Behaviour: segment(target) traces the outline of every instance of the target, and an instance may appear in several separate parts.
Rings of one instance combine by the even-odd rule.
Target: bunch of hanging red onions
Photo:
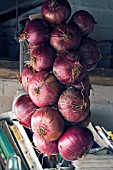
[[[23,35],[27,42],[29,47],[30,55],[29,64],[24,67],[21,77],[24,89],[29,93],[21,96],[15,103],[15,113],[19,122],[25,126],[32,129],[33,133],[33,143],[38,150],[45,155],[50,155],[59,154],[66,160],[74,160],[78,159],[84,155],[87,154],[93,143],[93,136],[90,130],[86,127],[91,120],[90,101],[90,84],[88,71],[96,67],[99,59],[97,42],[89,37],[87,37],[93,30],[95,25],[95,21],[92,15],[87,11],[82,10],[76,11],[71,15],[71,6],[68,0],[46,0],[43,4],[41,10],[42,17],[35,19],[26,21],[24,32],[23,30]]]

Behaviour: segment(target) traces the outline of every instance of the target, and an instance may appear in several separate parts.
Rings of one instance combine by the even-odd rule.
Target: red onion
[[[59,81],[60,80],[62,83],[67,84],[74,84],[80,82],[84,77],[86,73],[86,68],[83,62],[84,61],[81,61],[80,57],[77,52],[73,51],[70,51],[63,53],[56,58],[53,66],[53,72]]]
[[[30,64],[33,68],[34,70],[38,71],[43,70],[48,71],[52,69],[53,64],[56,57],[56,54],[53,50],[53,49],[47,46],[39,46],[35,48],[34,48],[30,54]]]
[[[73,126],[71,127],[70,127],[66,130],[60,138],[58,143],[58,147],[59,153],[62,157],[64,159],[68,161],[78,160],[80,158],[86,155],[91,147],[92,147],[94,140],[92,132],[87,128],[82,126]]]
[[[58,26],[54,28],[51,34],[50,41],[50,43],[57,52],[60,53],[73,49],[74,50],[78,48],[80,44],[81,40],[81,35],[78,28],[75,24],[65,24],[67,23],[59,25]]]
[[[21,78],[22,84],[25,90],[28,92],[28,89],[29,83],[31,79],[34,75],[36,72],[28,63],[23,69],[22,71]]]
[[[34,75],[29,84],[29,95],[34,104],[40,107],[48,106],[53,105],[57,102],[57,101],[61,92],[61,85],[59,81],[57,80],[53,74],[46,71],[40,71]]]
[[[90,101],[88,97],[83,95],[79,90],[75,90],[75,88],[68,88],[67,90],[63,91],[63,92],[60,96],[58,102],[58,108],[63,117],[68,121],[71,122],[77,123],[85,119],[89,112],[90,106]]]
[[[91,84],[90,86],[89,77],[87,73],[84,78],[83,78],[81,82],[75,84],[74,87],[80,90],[81,92],[82,93],[87,96],[91,95],[90,94]]]
[[[33,136],[33,142],[36,148],[42,153],[49,156],[49,155],[53,155],[58,154],[58,141],[56,140],[57,141],[53,141],[51,142],[46,140],[42,137],[41,137],[37,134],[34,133]]]
[[[80,123],[81,125],[87,127],[91,121],[91,112],[90,110],[86,118],[81,122]]]
[[[83,37],[79,50],[81,57],[85,60],[86,64],[86,67],[88,71],[92,70],[93,69],[97,66],[99,59],[99,52],[97,42],[93,39],[89,37],[85,37],[84,39]]]
[[[60,137],[64,130],[65,124],[64,120],[61,116],[59,112],[55,109],[51,107],[42,107],[38,109],[34,113],[31,119],[31,127],[34,132],[35,133],[41,136],[44,140],[53,141],[57,140]]]
[[[25,95],[20,96],[16,101],[14,105],[14,111],[17,118],[20,124],[21,124],[29,128],[31,127],[31,118],[34,112],[36,111],[37,107],[32,101],[29,96],[28,94],[23,94]]]
[[[47,0],[43,3],[42,8],[42,15],[45,19],[46,20],[50,23],[53,24],[60,24],[64,22],[70,17],[71,13],[71,7],[68,1],[66,0]]]
[[[80,11],[76,11],[72,16],[70,21],[73,23],[74,23],[79,27],[81,34],[86,36],[93,31],[94,27],[94,26],[96,23],[96,22],[92,15],[87,11],[83,10],[78,10]]]
[[[50,28],[48,24],[42,19],[37,18],[39,19],[35,19],[31,21],[30,21],[27,23],[25,31],[26,31],[26,37],[28,41],[31,45],[35,46],[43,44],[46,44],[48,42],[50,34]]]

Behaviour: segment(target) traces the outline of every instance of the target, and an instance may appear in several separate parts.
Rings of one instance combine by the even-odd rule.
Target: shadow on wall
[[[18,82],[18,80],[10,79],[5,80],[7,79],[0,79],[0,113],[5,113],[3,112],[11,111],[12,109],[12,105],[15,94],[16,96],[17,90],[21,88],[21,86]]]
[[[90,96],[91,106],[92,118],[92,122],[94,125],[98,125],[102,126],[107,129],[113,131],[113,87],[111,86],[104,86],[96,85],[92,85],[94,91],[92,95],[92,91]]]

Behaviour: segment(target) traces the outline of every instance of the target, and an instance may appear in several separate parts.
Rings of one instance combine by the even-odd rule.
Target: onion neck
[[[35,92],[38,96],[39,92],[39,88],[35,88]]]
[[[30,65],[33,67],[36,63],[36,57],[34,56],[33,55],[30,61]]]
[[[57,1],[55,0],[51,0],[51,2],[49,6],[50,8],[55,9],[56,5],[57,5]]]
[[[72,106],[73,109],[84,110],[87,108],[87,103],[85,101],[81,100],[80,103],[81,104],[74,103],[73,101],[71,102]]]
[[[74,81],[76,77],[77,79],[80,75],[82,66],[79,64],[77,65],[75,65],[72,70],[71,73],[71,80]]]
[[[42,82],[39,87],[38,87],[34,89],[37,95],[39,94],[40,89],[44,84],[46,80],[50,74],[51,73],[47,73],[44,78]]]
[[[68,32],[65,34],[64,32],[63,37],[64,40],[68,40],[71,39],[72,36],[70,32]]]
[[[41,126],[40,125],[38,131],[41,136],[43,137],[45,134],[45,128]]]

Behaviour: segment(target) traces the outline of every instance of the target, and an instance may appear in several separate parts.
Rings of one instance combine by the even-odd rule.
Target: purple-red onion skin
[[[74,127],[69,127],[63,134],[60,138],[58,143],[58,147],[59,153],[62,157],[64,159],[68,161],[72,161],[77,160],[82,157],[86,155],[91,147],[92,147],[94,140],[92,132],[87,128],[82,126],[72,126]]]
[[[26,92],[28,92],[28,89],[29,83],[32,78],[35,74],[36,72],[30,65],[26,65],[23,69],[22,71],[21,78],[22,84]]]
[[[96,40],[93,39],[89,37],[84,37],[81,42],[79,49],[80,50],[78,50],[82,58],[85,60],[87,71],[93,70],[97,65],[99,61],[100,57],[98,47]]]
[[[91,86],[88,74],[86,74],[84,78],[83,78],[81,82],[80,80],[80,82],[75,84],[74,86],[75,88],[80,90],[81,92],[82,93],[87,96],[90,96],[90,92]]]
[[[42,13],[42,15],[45,19],[46,20],[50,23],[53,24],[59,24],[63,23],[70,17],[71,13],[71,7],[68,1],[66,0],[47,0],[43,3],[41,11]]]
[[[86,68],[83,61],[81,61],[80,57],[76,52],[71,50],[72,51],[70,51],[63,53],[56,58],[53,65],[53,72],[59,81],[60,81],[65,84],[74,84],[79,82],[83,79],[86,74]]]
[[[38,71],[43,70],[47,71],[52,70],[52,68],[54,61],[56,57],[56,53],[55,52],[52,48],[48,46],[44,46],[40,45],[40,46],[34,48],[30,54],[30,65],[32,66],[34,70]]]
[[[61,114],[68,122],[77,123],[85,119],[89,112],[90,106],[90,102],[89,97],[83,95],[79,90],[75,90],[74,88],[68,88],[67,90],[63,91],[59,98],[58,103],[58,108]]]
[[[87,127],[91,121],[91,112],[90,110],[87,116],[84,120],[80,122],[80,125]]]
[[[81,40],[81,36],[80,32],[78,28],[75,24],[69,24],[65,23],[65,24],[58,25],[58,26],[54,28],[51,34],[50,41],[51,46],[57,51],[55,52],[62,53],[69,50],[75,50],[79,47]]]
[[[62,89],[61,84],[52,73],[45,71],[40,71],[36,73],[31,80],[29,84],[29,95],[34,104],[38,106],[39,107],[49,106],[54,105],[57,101],[60,95]]]
[[[37,18],[39,19],[35,19],[33,20],[28,22],[26,26],[25,33],[27,41],[32,45],[35,46],[43,44],[47,44],[49,40],[50,32],[50,26],[42,19],[41,19]]]
[[[21,124],[27,127],[28,128],[32,127],[31,126],[31,118],[33,114],[36,110],[38,108],[32,101],[29,96],[29,94],[27,94],[20,96],[16,101],[14,107],[14,111],[17,118],[20,124]]]
[[[36,148],[42,153],[49,156],[49,155],[53,155],[58,154],[58,141],[56,140],[57,141],[53,141],[51,142],[46,140],[42,137],[39,135],[34,133],[33,136],[33,142]]]
[[[63,132],[65,127],[65,123],[64,120],[60,114],[59,111],[51,107],[42,107],[38,109],[34,112],[34,113],[31,119],[31,127],[34,132],[35,133],[39,135],[44,139],[50,141],[54,141],[58,139],[61,135]]]
[[[87,11],[83,10],[78,10],[80,11],[76,11],[72,16],[70,21],[73,23],[75,23],[78,27],[79,28],[82,35],[82,36],[86,36],[90,34],[94,29],[94,27],[96,23],[92,15]]]

